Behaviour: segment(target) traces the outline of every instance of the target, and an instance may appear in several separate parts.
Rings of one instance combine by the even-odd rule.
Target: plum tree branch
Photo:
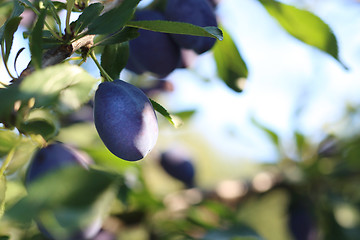
[[[81,37],[70,44],[65,44],[48,50],[43,54],[41,68],[43,68],[54,65],[60,63],[72,55],[73,53],[82,48],[85,47],[89,49],[94,46],[93,40],[96,35],[86,35]],[[30,62],[27,67],[23,70],[18,78],[12,81],[19,82],[25,77],[31,74],[35,69]],[[105,3],[106,3],[103,12],[104,13],[117,6],[122,4],[123,0],[106,0]]]
[[[42,58],[42,65],[41,67],[43,68],[54,65],[60,63],[70,56],[75,52],[80,49],[84,47],[89,48],[94,45],[93,40],[95,36],[96,35],[85,35],[85,36],[79,39],[78,39],[70,44],[62,45],[58,47],[50,49],[44,53],[43,57]],[[30,62],[26,68],[21,73],[19,78],[23,78],[27,76],[32,73],[35,69]]]

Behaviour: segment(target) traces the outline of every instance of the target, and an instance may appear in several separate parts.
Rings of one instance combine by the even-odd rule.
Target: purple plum
[[[129,42],[130,54],[126,68],[138,74],[141,74],[145,72],[149,72],[154,74],[160,78],[164,78],[179,66],[180,66],[181,60],[180,48],[172,39],[169,34],[140,29],[139,30],[140,36],[130,41]],[[135,13],[135,20],[166,20],[162,13],[152,10],[141,10]]]
[[[62,143],[53,143],[37,151],[32,160],[28,168],[25,181],[27,185],[35,180],[40,177],[51,172],[70,165],[79,165],[87,169],[92,162],[92,161],[88,156],[83,153],[78,151],[74,148],[69,146]]]
[[[194,185],[194,179],[195,171],[194,166],[190,158],[182,151],[174,150],[170,150],[172,151],[163,152],[160,157],[160,164],[165,171],[171,176],[176,179],[181,181],[182,182],[189,188],[193,187]]]
[[[167,20],[174,21],[184,22],[203,27],[210,26],[217,26],[217,22],[215,13],[213,8],[210,4],[208,0],[168,0],[165,11],[165,16]],[[196,53],[200,54],[205,52],[211,49],[215,43],[217,39],[206,37],[202,37],[186,35],[175,34],[171,34],[176,43],[182,48],[189,49],[193,49]]]
[[[152,149],[157,141],[158,133],[158,126],[156,114],[148,97],[138,88],[133,85],[121,80],[116,80],[112,82],[104,82],[100,84],[95,94],[94,117],[95,126],[100,137],[107,148],[116,156],[125,160],[134,161],[144,158]]]
[[[316,217],[314,211],[314,207],[312,203],[308,198],[297,195],[292,195],[290,203],[288,207],[288,227],[292,235],[294,240],[313,240],[318,239],[317,232],[316,221]]]

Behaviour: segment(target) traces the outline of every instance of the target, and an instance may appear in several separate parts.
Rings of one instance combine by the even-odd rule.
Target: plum
[[[288,207],[288,227],[292,235],[294,240],[313,240],[318,239],[317,235],[316,224],[315,220],[314,207],[311,201],[306,197],[296,195],[292,195],[290,203]]]
[[[35,181],[45,176],[46,175],[61,169],[71,166],[80,166],[84,168],[84,169],[88,169],[89,165],[92,164],[92,160],[84,153],[79,151],[74,148],[69,146],[62,143],[57,142],[49,145],[37,151],[32,159],[27,171],[25,179],[25,183],[27,188]],[[76,239],[91,239],[99,232],[101,228],[102,222],[101,218],[98,217],[87,226],[82,229],[75,230],[70,232],[67,240]],[[45,236],[50,239],[57,239],[49,232],[44,223],[35,218],[35,221],[37,225],[40,232]],[[61,184],[61,179],[59,179],[59,184]]]
[[[217,26],[217,22],[215,13],[213,8],[207,0],[168,0],[164,13],[167,20],[184,22],[203,27],[208,26]],[[196,53],[200,54],[206,52],[212,48],[216,41],[214,38],[185,35],[175,34],[171,34],[176,43],[182,48],[189,49],[193,49]]]
[[[139,32],[140,36],[130,41],[129,42],[130,55],[126,67],[129,70],[139,74],[146,72],[150,72],[156,75],[160,78],[164,78],[179,66],[181,62],[180,48],[172,39],[169,34],[140,29]],[[135,13],[135,20],[166,20],[162,13],[152,10],[140,10]]]
[[[38,178],[46,174],[64,167],[71,165],[79,165],[87,169],[92,162],[92,161],[88,156],[83,153],[78,151],[74,148],[59,142],[57,143],[49,144],[49,145],[37,151],[32,160],[28,168],[25,181],[27,185],[29,184]]]
[[[148,97],[138,88],[133,85],[119,79],[112,82],[104,82],[100,84],[95,94],[94,117],[95,126],[100,137],[107,148],[116,156],[125,160],[134,161],[144,158],[152,149],[157,141],[158,133],[158,126],[156,114]]]
[[[194,180],[195,170],[193,164],[191,160],[183,151],[179,151],[177,148],[176,150],[172,150],[165,152],[162,153],[160,157],[160,164],[165,171],[171,176],[176,179],[181,181],[182,182],[189,188],[193,187],[194,185]]]

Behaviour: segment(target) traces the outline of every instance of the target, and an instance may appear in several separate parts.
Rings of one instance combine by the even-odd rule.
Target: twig
[[[84,47],[90,48],[94,43],[93,42],[95,35],[87,35],[67,45],[62,45],[58,47],[54,48],[51,49],[45,52],[42,59],[42,68],[43,68],[54,65],[60,63],[70,56],[75,52],[81,48]],[[35,69],[31,64],[31,62],[30,62],[27,67],[27,68],[22,71],[18,80],[27,76],[31,74]]]

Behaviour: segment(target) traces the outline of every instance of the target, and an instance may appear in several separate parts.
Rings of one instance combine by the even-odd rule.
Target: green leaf
[[[9,126],[20,126],[22,119],[18,119],[21,115],[19,116],[15,106],[21,104],[21,108],[32,108],[34,105],[29,106],[29,100],[34,97],[35,101],[34,108],[51,108],[54,112],[67,113],[77,109],[83,104],[89,101],[93,94],[95,86],[98,80],[94,78],[81,67],[64,63],[38,70],[27,77],[19,84],[13,84],[6,88],[0,88],[0,122],[5,123]]]
[[[42,33],[45,21],[46,13],[47,13],[47,9],[43,9],[45,10],[42,10],[34,27],[32,31],[29,39],[30,43],[31,61],[34,66],[37,70],[41,68],[42,60],[42,53],[43,49],[42,44]]]
[[[0,88],[0,103],[1,101],[0,108],[0,122],[8,124],[7,125],[7,127],[13,127],[14,123],[14,105],[15,103],[18,99],[18,93],[16,87],[12,85],[9,86],[11,87],[5,88]]]
[[[22,3],[31,9],[34,13],[38,14],[39,12],[37,9],[30,1],[26,0],[20,0],[18,1]]]
[[[77,0],[67,0],[66,3],[66,17],[65,21],[66,29],[65,31],[69,34],[71,34],[71,32],[67,32],[71,30],[68,25],[69,24],[70,26],[70,16],[72,11],[75,7],[74,8],[75,4],[75,1]]]
[[[42,35],[43,50],[44,49],[49,49],[53,47],[59,46],[64,43],[63,42],[55,38],[54,37],[51,32],[47,30],[43,30]],[[24,31],[23,33],[23,37],[24,39],[29,38],[31,33],[27,31]]]
[[[17,142],[18,141],[18,137],[17,134],[12,131],[8,130],[5,130],[1,129],[0,132],[0,157],[5,157],[3,156],[7,155]]]
[[[81,167],[75,166],[70,167],[66,167],[57,171],[49,173],[31,183],[28,187],[28,195],[11,207],[5,214],[6,217],[19,222],[28,222],[34,218],[43,218],[52,214],[56,214],[56,220],[62,222],[66,219],[75,225],[69,227],[70,229],[83,224],[89,217],[102,211],[109,206],[109,198],[105,195],[109,195],[109,190],[115,196],[115,187],[118,180],[118,176],[105,172],[91,169],[88,171]]]
[[[172,114],[178,117],[183,121],[186,121],[190,119],[196,112],[196,110],[195,109],[184,111],[173,113]]]
[[[24,167],[24,166],[30,159],[33,153],[37,148],[38,147],[38,143],[34,142],[31,138],[22,137],[21,141],[16,147],[14,155],[6,169],[6,175],[10,175],[14,173],[20,169]]]
[[[25,132],[29,134],[31,133],[34,134],[40,134],[45,139],[49,139],[57,134],[60,126],[58,120],[50,110],[42,109],[35,109],[30,112],[30,113],[26,119],[22,122],[19,128],[20,133],[21,132]]]
[[[152,104],[154,109],[166,118],[171,124],[175,126],[175,123],[174,123],[172,118],[170,114],[168,112],[163,106],[151,99],[150,100]]]
[[[206,230],[208,230],[212,229],[216,227],[214,222],[209,221],[209,219],[204,217],[201,213],[201,212],[200,208],[191,208],[188,210],[187,217],[187,221],[191,222],[194,225],[202,228]]]
[[[5,210],[5,204],[6,188],[7,188],[6,181],[6,177],[3,175],[1,175],[0,178],[0,219],[3,215]]]
[[[133,168],[134,166],[133,162],[125,161],[119,161],[119,158],[117,157],[113,154],[101,143],[97,145],[94,144],[85,148],[86,152],[92,157],[97,164],[103,168],[107,169],[111,171],[124,174],[129,169]]]
[[[53,4],[57,11],[64,10],[66,9],[66,3],[59,1],[52,1]],[[73,7],[73,11],[75,10]]]
[[[5,28],[7,24],[11,19],[19,17],[23,12],[25,8],[18,2],[20,1],[15,0],[13,1],[14,5],[13,10],[10,16],[0,29],[0,41],[1,45],[4,39],[4,36]]]
[[[52,1],[50,0],[43,0],[46,5],[46,6],[49,10],[49,12],[51,15],[55,20],[59,27],[60,25],[61,27],[61,21],[56,9]]]
[[[259,0],[272,17],[274,17],[285,30],[290,34],[301,41],[307,44],[315,47],[322,51],[327,53],[333,57],[337,60],[346,68],[339,59],[338,52],[338,47],[336,38],[329,26],[320,19],[319,17],[308,11],[299,9],[293,6],[288,5],[277,1],[271,0]]]
[[[42,39],[43,43],[43,48],[44,50],[56,47],[58,47],[62,44],[64,44],[57,39],[52,37],[45,36],[44,35]]]
[[[10,237],[8,236],[0,236],[0,240],[10,240]]]
[[[300,132],[299,131],[295,131],[294,135],[295,135],[296,146],[297,148],[297,152],[300,158],[301,158],[303,154],[306,149],[305,150],[306,146],[306,139],[304,135]]]
[[[138,28],[148,30],[159,32],[169,33],[176,34],[184,34],[188,35],[208,37],[216,38],[221,41],[223,38],[221,30],[216,27],[208,26],[210,27],[200,27],[189,23],[169,21],[160,20],[142,21],[131,21],[126,24],[126,26]]]
[[[280,147],[280,143],[279,136],[273,131],[264,125],[259,122],[254,118],[251,118],[251,122],[257,127],[265,133],[270,139],[275,146],[279,149]]]
[[[114,44],[105,46],[103,52],[101,56],[101,65],[104,69],[109,75],[112,79],[118,79],[121,71],[126,65],[129,55],[129,46],[128,42],[123,42],[125,43]]]
[[[228,229],[224,230],[217,229],[211,230],[201,239],[205,240],[230,240],[228,239],[235,240],[265,240],[257,234],[254,230],[246,226],[240,225],[242,226],[234,226]]]
[[[10,1],[2,1],[0,4],[0,11],[1,9],[0,14],[1,14],[5,16],[12,11],[12,2]]]
[[[116,33],[109,36],[105,36],[104,39],[103,39],[96,43],[96,45],[106,45],[120,43],[124,42],[129,41],[139,36],[138,30],[137,28],[125,27],[122,30]]]
[[[20,16],[24,11],[25,10],[24,6],[22,6],[18,0],[14,0],[13,2],[14,6],[12,13],[9,19]]]
[[[87,34],[109,34],[117,31],[121,29],[125,24],[127,22],[131,19],[140,0],[124,0],[120,5],[114,8],[100,16],[94,19],[94,21],[89,25],[88,29]]]
[[[90,5],[83,10],[83,12],[75,22],[75,27],[74,29],[75,35],[82,31],[100,14],[104,7],[101,3],[95,3]]]
[[[248,76],[248,71],[247,66],[240,53],[233,40],[231,36],[228,32],[223,30],[224,37],[224,41],[217,41],[213,49],[213,51],[219,77],[233,90],[237,92],[242,92],[243,88],[242,84]]]
[[[18,134],[13,131],[7,130],[0,130],[0,157],[4,157],[9,154],[12,149],[16,149],[12,157],[10,162],[7,166],[5,171],[6,175],[10,175],[21,168],[27,163],[36,147],[39,145],[30,138],[25,137]]]
[[[60,112],[66,112],[77,109],[84,103],[88,102],[92,95],[95,85],[98,81],[94,78],[82,68],[78,66],[68,64],[60,64],[37,71],[25,78],[22,82],[19,88],[19,93],[22,97],[22,99],[30,99],[31,97],[35,97],[35,107],[42,107],[55,106]]]
[[[5,55],[3,61],[6,62],[7,62],[12,47],[14,35],[17,30],[19,25],[22,18],[20,17],[14,17],[8,21],[5,27],[4,36],[6,49],[5,51]]]
[[[127,161],[119,161],[119,158],[110,152],[99,138],[98,134],[95,127],[93,123],[86,123],[82,122],[82,123],[73,124],[66,127],[61,128],[61,130],[57,136],[55,140],[59,141],[73,144],[86,151],[96,163],[98,167],[99,166],[104,167],[110,171],[122,174],[126,172],[130,168],[134,168],[134,163]]]

